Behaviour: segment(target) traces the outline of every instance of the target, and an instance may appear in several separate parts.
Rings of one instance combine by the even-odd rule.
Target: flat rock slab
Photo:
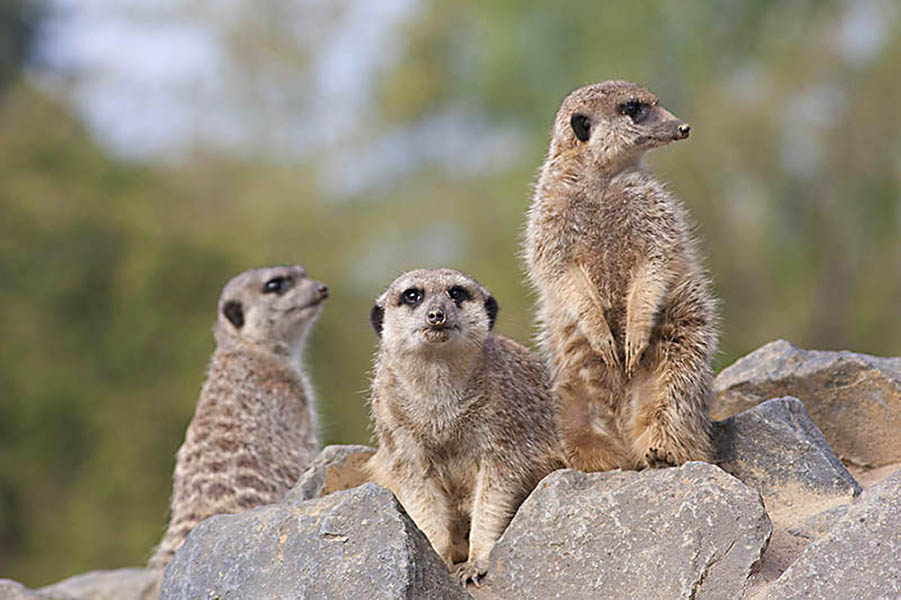
[[[901,598],[901,470],[882,482],[864,492],[825,536],[811,544],[805,551],[770,588],[768,598],[774,600],[801,598]]]
[[[901,461],[901,444],[898,433],[901,429],[901,357],[883,358],[849,352],[803,351],[782,339],[765,345],[722,371],[715,380],[716,398],[711,409],[713,419],[724,419],[768,399],[791,395],[802,401],[811,417],[841,459],[862,466],[878,466]]]
[[[769,511],[812,503],[846,503],[861,493],[861,488],[834,453],[823,435],[808,415],[802,402],[793,397],[769,400],[729,418],[713,424],[713,439],[717,454],[716,464],[746,484],[759,490]]]
[[[219,515],[203,521],[190,535],[166,569],[163,580],[161,598],[165,600],[272,598],[286,600],[306,598],[359,599],[373,600],[383,598],[452,599],[469,597],[460,584],[452,578],[424,535],[407,515],[390,491],[370,483],[350,490],[336,492],[320,499],[301,503],[285,503],[261,507],[235,515]]]
[[[522,505],[492,553],[487,580],[492,594],[499,598],[593,598],[738,598],[768,543],[772,529],[759,494],[713,464],[692,462],[677,468],[642,471],[618,471],[588,474],[564,469],[548,475]]]
[[[375,454],[376,449],[368,446],[358,445],[331,445],[324,448],[298,480],[294,487],[288,492],[284,499],[285,502],[299,502],[321,497],[334,492],[349,489],[366,483],[369,478],[364,466],[371,456]]]

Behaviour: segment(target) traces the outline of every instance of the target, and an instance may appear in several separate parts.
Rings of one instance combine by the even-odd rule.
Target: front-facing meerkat
[[[380,448],[367,465],[375,482],[392,491],[450,568],[457,561],[467,561],[455,571],[463,581],[485,574],[489,553],[519,506],[541,478],[562,465],[546,371],[540,361],[523,346],[491,332],[499,306],[479,283],[456,269],[414,270],[398,277],[378,299],[371,313],[371,322],[380,339],[372,384],[371,411]]]
[[[524,250],[528,275],[537,291],[540,340],[550,362],[562,441],[569,466],[589,471],[680,464],[690,460],[711,460],[709,408],[712,384],[711,363],[716,344],[715,304],[683,206],[641,164],[645,151],[688,137],[690,127],[664,109],[649,90],[628,82],[610,81],[577,89],[564,100],[555,118],[547,160],[542,167],[529,215]]]
[[[306,336],[329,292],[324,284],[309,279],[301,266],[280,266],[245,271],[228,282],[220,297],[214,333],[217,343],[194,415],[176,457],[169,527],[148,566],[162,570],[199,521],[215,514],[232,513],[279,501],[317,454],[318,443],[312,391],[300,361]]]

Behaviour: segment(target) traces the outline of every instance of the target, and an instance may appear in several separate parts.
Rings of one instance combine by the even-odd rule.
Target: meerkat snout
[[[446,322],[446,315],[442,307],[434,307],[428,311],[426,319],[428,324],[431,326],[438,327],[443,326]]]

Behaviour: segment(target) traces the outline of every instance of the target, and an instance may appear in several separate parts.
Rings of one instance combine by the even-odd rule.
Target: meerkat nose
[[[686,123],[682,123],[684,124],[679,125],[678,130],[679,135],[683,139],[688,137],[691,129],[690,125]]]
[[[320,297],[324,299],[328,297],[329,293],[329,291],[327,285],[323,284],[319,284],[317,291]]]
[[[446,316],[443,310],[437,307],[430,310],[427,314],[427,322],[431,325],[440,325],[444,324],[446,320]]]

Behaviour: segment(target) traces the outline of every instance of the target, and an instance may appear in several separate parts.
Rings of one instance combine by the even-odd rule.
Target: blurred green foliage
[[[842,42],[848,2],[634,2],[625,3],[459,2],[435,0],[420,7],[400,32],[399,58],[381,75],[376,101],[386,127],[413,123],[460,104],[522,134],[520,151],[501,170],[466,176],[430,164],[392,184],[338,199],[324,193],[314,161],[297,166],[228,159],[208,151],[166,168],[121,163],[104,155],[66,107],[18,76],[0,95],[0,554],[0,574],[36,587],[84,570],[141,564],[164,531],[173,460],[193,408],[213,342],[210,329],[220,288],[236,272],[258,265],[299,262],[333,291],[309,344],[308,363],[318,394],[325,443],[368,443],[367,376],[375,340],[366,321],[371,301],[395,273],[418,266],[438,266],[448,254],[494,292],[501,305],[498,331],[525,342],[532,332],[531,301],[517,255],[525,210],[557,104],[572,87],[613,77],[646,82],[672,111],[693,125],[691,140],[651,154],[652,167],[685,202],[696,221],[722,305],[723,327],[719,366],[780,336],[802,346],[901,355],[901,77],[901,41],[898,14],[884,23],[879,47],[863,59]]]

